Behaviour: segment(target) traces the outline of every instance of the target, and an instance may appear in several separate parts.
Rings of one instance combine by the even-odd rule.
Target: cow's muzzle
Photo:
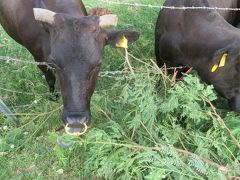
[[[70,111],[64,110],[62,116],[63,120],[65,124],[65,130],[67,134],[75,136],[80,136],[86,133],[90,124],[91,118],[90,112],[80,112]]]

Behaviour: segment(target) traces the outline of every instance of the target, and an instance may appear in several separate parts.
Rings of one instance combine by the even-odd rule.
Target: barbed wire
[[[50,63],[44,62],[38,62],[26,61],[19,59],[8,56],[0,56],[0,61],[2,61],[7,63],[11,63],[15,62],[19,64],[24,64],[35,65],[39,66],[37,65],[45,65],[49,66]],[[118,70],[116,71],[107,71],[101,72],[99,73],[99,77],[113,77],[117,75],[122,75],[129,74],[130,72],[126,70]],[[171,67],[165,68],[166,70],[183,69],[188,67],[186,66],[179,66],[177,67]],[[138,59],[132,55],[130,56],[133,57],[136,59]],[[21,93],[24,94],[24,92]]]
[[[25,92],[13,90],[1,87],[0,88],[0,92],[1,90],[7,92],[14,94],[30,95],[35,96],[41,96],[49,95],[53,94],[49,92],[50,93],[35,93]],[[59,93],[61,92],[57,92],[55,93]]]
[[[104,71],[106,72],[101,72],[99,73],[99,77],[102,77],[113,78],[113,77],[125,75],[131,73],[128,71]]]
[[[11,63],[15,62],[19,64],[26,64],[40,66],[47,66],[51,68],[51,69],[55,69],[49,66],[52,63],[44,62],[38,62],[30,61],[26,61],[19,59],[8,56],[0,56],[0,61],[2,61],[6,63]],[[121,71],[107,71],[103,72],[100,72],[99,75],[101,77],[111,77],[116,75],[120,75],[127,74],[127,72]],[[25,94],[27,93],[22,92],[18,92],[21,94]]]
[[[40,66],[50,66],[51,63],[45,62],[41,62],[27,61],[22,60],[15,58],[14,58],[7,56],[0,56],[0,60],[3,61],[5,61],[7,63],[14,62],[24,64],[30,64]]]
[[[202,6],[204,7],[198,6],[188,6],[190,7],[180,6],[179,7],[171,6],[155,5],[147,4],[131,3],[123,2],[108,0],[97,0],[97,1],[105,3],[120,5],[131,6],[137,7],[152,8],[164,9],[179,10],[211,10],[228,11],[240,11],[240,8],[228,8],[214,7],[210,7]]]

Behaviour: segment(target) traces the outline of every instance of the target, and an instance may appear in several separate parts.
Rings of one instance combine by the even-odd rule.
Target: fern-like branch
[[[207,99],[206,100],[205,98],[206,102],[208,102],[211,107],[213,111],[213,115],[217,117],[220,121],[220,123],[226,130],[233,141],[239,149],[240,151],[240,145],[238,141],[234,136],[230,129],[229,129],[225,123],[223,118],[218,114],[214,105]]]
[[[136,150],[142,151],[147,150],[152,150],[161,151],[161,150],[166,148],[170,148],[170,146],[159,144],[156,145],[156,147],[147,147],[136,144],[125,144],[113,142],[108,142],[98,141],[94,142],[86,141],[81,141],[82,143],[91,144],[99,144],[110,145],[124,147],[130,148]],[[189,156],[195,156],[197,157],[206,163],[214,167],[218,168],[221,172],[226,173],[228,173],[234,170],[219,164],[207,158],[202,157],[196,154],[179,148],[173,147],[176,151],[176,152]]]

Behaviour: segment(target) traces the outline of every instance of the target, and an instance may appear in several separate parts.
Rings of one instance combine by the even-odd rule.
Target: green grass
[[[224,99],[217,98],[211,87],[201,84],[196,76],[187,76],[183,82],[177,83],[174,87],[170,87],[170,81],[156,70],[150,60],[155,59],[154,52],[154,36],[155,24],[159,10],[146,8],[121,6],[102,3],[92,0],[85,1],[87,9],[98,6],[109,8],[120,17],[118,29],[130,28],[139,31],[141,35],[139,41],[129,47],[129,52],[139,59],[147,63],[148,65],[140,63],[132,58],[130,58],[132,65],[139,71],[144,73],[115,78],[99,78],[97,87],[92,99],[92,128],[86,136],[76,139],[64,135],[63,131],[55,131],[63,126],[60,119],[61,103],[55,104],[50,103],[47,96],[48,88],[39,69],[33,65],[11,64],[0,62],[0,88],[8,89],[13,91],[24,92],[24,94],[10,92],[0,89],[0,96],[18,117],[22,124],[17,127],[8,119],[0,114],[0,179],[159,179],[163,177],[170,179],[203,179],[207,177],[211,179],[224,179],[229,176],[239,175],[239,169],[240,154],[238,149],[223,126],[219,122],[219,118],[213,115],[213,111],[209,103],[211,102],[218,107],[217,111],[223,118],[235,137],[240,140],[240,115],[229,111]],[[29,61],[33,59],[28,51],[13,41],[4,31],[0,28],[0,56],[11,56]],[[122,70],[124,66],[124,51],[106,47],[102,71],[109,71]],[[219,172],[216,167],[200,159],[203,156],[221,165],[228,167],[234,171],[227,173]],[[56,144],[56,138],[76,143],[69,148],[62,148]],[[161,5],[163,0],[129,0],[125,2],[143,3]],[[195,153],[189,157],[179,152],[176,148],[184,149],[188,152]],[[58,169],[64,169],[63,174],[59,174]],[[155,84],[159,81],[161,86],[157,88]],[[163,82],[167,83],[165,88]],[[8,129],[4,130],[5,125]]]

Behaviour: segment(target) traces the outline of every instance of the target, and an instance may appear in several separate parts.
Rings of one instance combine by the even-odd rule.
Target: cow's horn
[[[44,22],[51,24],[55,23],[54,22],[54,17],[56,13],[52,11],[46,9],[38,8],[33,8],[33,11],[35,19],[39,21]]]
[[[100,24],[99,22],[100,27],[116,26],[117,26],[118,22],[118,18],[117,15],[102,15],[104,16],[100,16]]]

